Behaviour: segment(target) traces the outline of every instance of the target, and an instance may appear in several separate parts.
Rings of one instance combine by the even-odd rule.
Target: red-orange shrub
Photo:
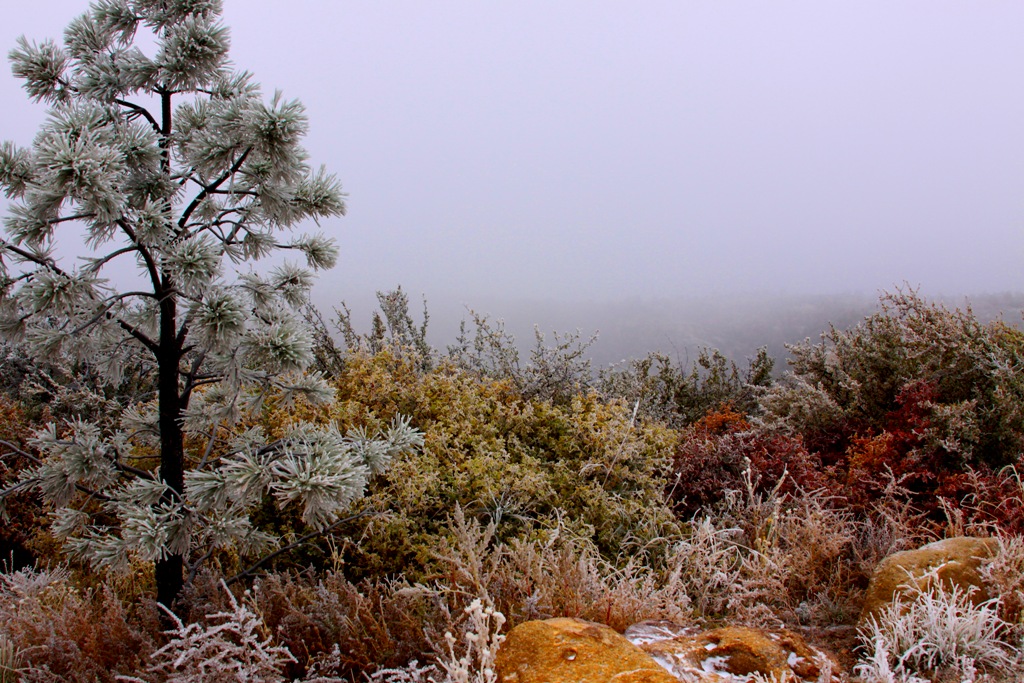
[[[744,473],[748,468],[756,490],[765,491],[778,487],[784,494],[821,488],[826,482],[818,459],[807,450],[800,439],[754,426],[742,415],[727,405],[713,411],[684,431],[674,454],[668,485],[668,495],[679,516],[687,518],[713,505],[724,497],[726,490],[742,490]]]

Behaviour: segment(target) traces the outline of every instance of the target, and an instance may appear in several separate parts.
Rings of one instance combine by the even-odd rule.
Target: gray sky
[[[557,2],[225,0],[234,64],[254,72],[268,94],[277,88],[307,104],[312,125],[306,147],[342,179],[349,196],[349,216],[327,226],[343,244],[339,266],[322,277],[315,294],[322,303],[369,300],[373,291],[399,285],[434,302],[511,298],[602,300],[701,295],[873,292],[907,281],[928,293],[955,294],[1024,289],[1024,2],[863,1],[738,2],[563,0]],[[9,50],[20,33],[36,40],[60,37],[64,24],[87,6],[84,0],[40,0],[4,4],[0,46]],[[0,75],[1,137],[27,144],[44,115],[43,106],[30,104],[6,67]]]

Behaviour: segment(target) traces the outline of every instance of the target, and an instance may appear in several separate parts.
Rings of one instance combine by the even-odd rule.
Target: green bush
[[[658,537],[675,523],[664,501],[662,477],[667,468],[676,437],[670,429],[637,421],[631,407],[619,402],[604,402],[594,393],[577,395],[565,404],[525,398],[506,380],[490,380],[446,364],[427,374],[417,372],[414,361],[385,350],[375,355],[353,354],[337,383],[338,397],[329,417],[343,425],[376,428],[400,411],[424,432],[425,444],[419,452],[400,459],[373,483],[364,507],[384,512],[362,519],[351,532],[360,540],[349,548],[351,570],[366,575],[409,573],[414,576],[428,574],[438,540],[446,535],[446,519],[458,507],[485,523],[495,523],[498,541],[529,537],[564,518],[579,536],[593,540],[602,553],[613,558],[630,545]]]

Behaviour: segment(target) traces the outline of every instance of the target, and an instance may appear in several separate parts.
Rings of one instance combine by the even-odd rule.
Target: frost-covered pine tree
[[[63,44],[22,40],[9,56],[31,99],[49,104],[49,116],[29,150],[6,142],[0,148],[0,184],[13,202],[0,245],[0,330],[41,357],[71,357],[99,369],[114,382],[126,366],[147,368],[153,381],[153,400],[129,407],[113,427],[83,421],[48,425],[33,440],[41,458],[20,483],[35,486],[55,508],[53,528],[71,552],[101,567],[120,567],[134,558],[155,562],[159,601],[169,606],[183,585],[183,570],[213,549],[229,547],[253,556],[282,542],[254,528],[249,512],[266,498],[300,506],[303,522],[321,531],[333,523],[363,491],[367,478],[397,453],[420,442],[420,434],[398,419],[386,434],[371,435],[300,425],[270,443],[258,429],[239,431],[235,420],[267,399],[327,401],[333,394],[322,377],[303,372],[311,359],[311,336],[297,311],[307,302],[313,271],[333,266],[338,248],[324,234],[295,235],[285,230],[302,221],[341,216],[345,209],[338,181],[323,169],[311,170],[300,142],[308,126],[302,105],[276,94],[266,102],[250,74],[232,72],[228,60],[228,32],[220,22],[220,0],[98,0],[66,28]],[[263,275],[251,270],[250,262],[290,250],[306,263],[282,261]],[[70,245],[85,253],[66,258]],[[136,46],[139,32],[153,35]]]

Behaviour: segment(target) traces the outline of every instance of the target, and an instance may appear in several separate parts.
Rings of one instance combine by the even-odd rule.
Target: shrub
[[[447,652],[439,658],[437,664],[420,667],[415,660],[401,669],[379,669],[368,678],[375,682],[382,681],[386,683],[498,683],[495,667],[497,652],[505,638],[499,633],[505,621],[504,615],[487,606],[478,597],[464,610],[470,624],[464,635],[465,647],[462,655],[456,648],[457,639],[449,632],[445,633]]]
[[[791,372],[783,383],[767,391],[760,401],[764,425],[801,437],[806,447],[834,472],[835,493],[847,496],[852,503],[865,510],[879,495],[892,475],[916,504],[937,520],[941,515],[940,495],[959,503],[971,491],[963,486],[966,468],[973,468],[985,480],[1004,466],[1016,464],[1024,447],[1024,381],[1020,361],[1024,347],[1024,333],[1001,322],[982,324],[969,309],[952,311],[925,301],[910,291],[883,296],[880,311],[848,331],[831,328],[817,345],[806,342],[792,347]]]
[[[18,483],[19,476],[30,462],[18,453],[29,450],[27,442],[31,432],[31,425],[21,406],[0,394],[0,521],[0,557],[12,563],[12,570],[32,565],[38,553],[46,544],[45,538],[41,538],[41,530],[47,525],[42,504],[36,497],[31,495],[27,487]]]
[[[169,638],[168,642],[150,655],[154,662],[146,670],[148,675],[144,678],[124,676],[119,679],[135,683],[214,683],[230,680],[252,683],[284,683],[283,665],[295,661],[287,647],[275,645],[260,617],[244,603],[239,603],[224,585],[231,609],[209,615],[206,620],[212,622],[208,626],[197,623],[186,624],[169,612],[175,628],[165,633]]]
[[[424,448],[397,460],[392,469],[372,482],[366,508],[385,512],[359,520],[346,531],[359,540],[345,547],[347,564],[354,577],[406,574],[414,580],[431,574],[431,553],[447,532],[445,521],[458,505],[471,517],[495,524],[497,539],[529,538],[564,517],[580,536],[592,539],[605,557],[615,558],[624,545],[658,537],[672,530],[675,519],[664,502],[661,480],[676,436],[669,429],[636,421],[630,406],[602,401],[596,394],[576,395],[566,404],[525,398],[506,381],[485,379],[446,364],[429,373],[420,375],[410,361],[385,351],[374,356],[352,355],[338,384],[338,398],[329,418],[338,422],[375,428],[399,411],[411,417],[424,434]]]
[[[655,353],[623,365],[613,367],[601,372],[601,390],[606,396],[638,403],[642,416],[681,429],[693,424],[710,412],[728,405],[744,414],[752,414],[758,411],[757,397],[762,389],[771,385],[774,362],[765,348],[758,349],[745,371],[717,350],[705,348],[701,350],[696,360],[688,370],[664,354]]]
[[[4,616],[0,629],[0,633],[20,655],[23,670],[22,680],[46,682],[66,681],[86,683],[113,681],[118,673],[128,673],[138,669],[147,653],[153,651],[158,628],[155,607],[152,603],[143,603],[132,609],[127,608],[108,586],[93,590],[74,588],[65,570],[43,571],[24,569],[14,572],[0,574],[0,611]]]
[[[534,331],[534,345],[525,361],[517,347],[515,337],[506,332],[502,321],[492,322],[485,316],[471,312],[474,330],[471,337],[463,321],[456,343],[448,348],[448,360],[456,367],[482,378],[507,381],[525,398],[552,401],[559,404],[564,404],[580,393],[585,393],[592,388],[593,380],[590,361],[586,357],[586,351],[597,339],[596,333],[588,339],[583,339],[580,332],[552,334],[552,344],[537,327]]]
[[[274,573],[261,578],[252,588],[254,604],[277,641],[288,648],[297,661],[285,671],[295,677],[310,667],[322,674],[354,679],[378,667],[398,667],[431,650],[430,639],[440,640],[443,633],[452,627],[450,613],[439,604],[436,592],[425,587],[416,587],[403,579],[350,582],[338,569],[320,572]]]
[[[807,491],[819,488],[825,484],[818,459],[807,451],[800,439],[783,433],[754,427],[743,415],[726,406],[709,413],[683,432],[674,453],[668,476],[668,496],[678,514],[685,519],[697,514],[724,499],[728,491],[741,491],[744,487],[744,473],[749,470],[760,492],[766,492],[778,486],[783,494],[791,494],[800,489]]]
[[[1004,535],[999,536],[1000,548],[991,561],[982,566],[982,574],[992,594],[998,596],[999,617],[1011,626],[1011,634],[1019,648],[1024,648],[1024,538],[1020,535]]]

